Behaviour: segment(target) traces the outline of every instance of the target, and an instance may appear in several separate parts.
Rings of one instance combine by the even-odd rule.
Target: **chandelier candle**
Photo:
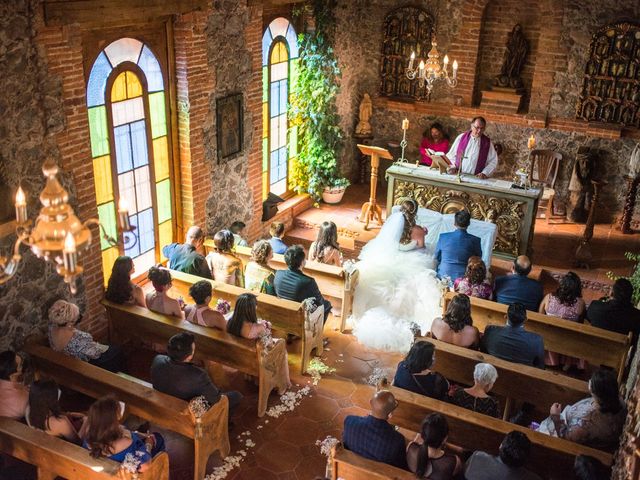
[[[528,142],[528,144],[527,145],[529,150],[533,150],[535,148],[536,142],[535,136],[533,134],[529,137]]]
[[[126,201],[122,197],[118,203],[118,214],[119,228],[123,231],[130,231],[131,229],[129,221],[128,206]]]
[[[27,210],[26,199],[25,194],[21,187],[19,187],[16,194],[15,204],[16,214],[16,220],[18,224],[24,224],[27,220]]]
[[[77,262],[77,255],[76,242],[72,232],[67,232],[64,243],[63,252],[63,261],[64,267],[67,272],[72,274],[76,270]]]

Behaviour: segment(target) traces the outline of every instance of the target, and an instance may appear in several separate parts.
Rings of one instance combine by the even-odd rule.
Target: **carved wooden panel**
[[[415,50],[417,67],[420,59],[426,59],[427,54],[431,48],[431,43],[433,27],[433,17],[423,9],[415,7],[403,7],[394,10],[386,16],[384,23],[383,38],[380,67],[380,95],[388,97],[421,98],[426,96],[425,86],[420,90],[417,80],[410,81],[405,74],[405,70],[408,65],[411,52]]]
[[[589,121],[600,121],[608,123],[617,123],[628,126],[640,127],[640,25],[627,22],[620,22],[603,28],[594,34],[591,42],[589,60],[586,65],[583,86],[577,110],[577,117]]]

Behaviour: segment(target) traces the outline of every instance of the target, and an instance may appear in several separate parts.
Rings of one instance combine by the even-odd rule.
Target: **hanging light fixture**
[[[448,66],[449,62],[449,57],[445,55],[443,61],[443,66],[440,65],[440,55],[437,49],[437,42],[434,35],[431,49],[427,55],[427,61],[420,60],[418,67],[415,69],[415,52],[412,51],[408,67],[406,69],[406,77],[411,80],[418,79],[418,85],[420,89],[426,88],[426,96],[429,100],[435,80],[445,80],[447,84],[451,87],[457,86],[457,76],[458,64],[456,60],[453,61],[452,70],[452,76],[449,76]]]
[[[46,184],[40,195],[41,209],[32,228],[27,213],[26,195],[20,186],[15,198],[16,219],[16,239],[11,256],[0,256],[0,284],[4,284],[15,275],[21,258],[20,245],[27,245],[37,257],[55,263],[57,273],[69,284],[72,294],[77,292],[76,280],[83,271],[78,255],[90,246],[93,238],[89,226],[99,226],[103,238],[112,246],[123,245],[128,248],[134,246],[137,239],[135,235],[123,235],[124,241],[120,242],[108,235],[104,227],[96,217],[81,222],[68,202],[69,198],[68,193],[57,180],[58,167],[54,161],[48,159],[43,165],[42,170],[46,178]],[[130,225],[127,207],[121,199],[118,205],[118,229],[121,233],[132,232],[136,228]]]

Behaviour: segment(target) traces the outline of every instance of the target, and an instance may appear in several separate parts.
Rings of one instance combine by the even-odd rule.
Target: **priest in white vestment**
[[[483,133],[486,128],[486,120],[482,117],[475,117],[472,121],[470,130],[461,134],[457,137],[446,155],[450,162],[454,165],[456,170],[461,169],[461,173],[474,175],[480,178],[487,178],[491,176],[496,169],[498,162],[498,156],[495,147],[489,138]]]

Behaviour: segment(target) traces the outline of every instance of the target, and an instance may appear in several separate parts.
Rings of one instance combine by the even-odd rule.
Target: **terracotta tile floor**
[[[330,435],[340,437],[344,418],[349,414],[366,415],[373,388],[367,384],[367,378],[378,368],[392,375],[400,356],[396,354],[371,351],[358,344],[351,335],[338,333],[339,318],[330,317],[324,330],[331,343],[321,358],[327,365],[336,369],[335,373],[324,376],[316,386],[311,386],[311,394],[303,398],[296,409],[277,418],[266,417],[259,419],[256,415],[256,387],[237,372],[226,370],[216,381],[225,389],[232,388],[240,390],[246,397],[233,418],[235,426],[231,432],[232,455],[241,448],[247,450],[246,459],[226,477],[233,480],[265,480],[274,479],[311,480],[324,474],[326,460],[314,443]],[[583,227],[571,224],[558,224],[548,225],[543,220],[536,224],[536,235],[534,240],[535,260],[548,274],[561,272],[573,268],[570,260]],[[298,228],[289,234],[296,239],[306,239],[311,231],[308,226],[330,218],[349,233],[349,237],[341,236],[340,243],[353,238],[355,243],[365,242],[376,234],[377,228],[367,233],[355,219],[368,195],[368,188],[357,185],[351,187],[343,203],[337,207],[323,206],[303,213],[299,222],[307,224],[307,228]],[[626,274],[629,266],[622,253],[630,249],[638,250],[640,235],[624,236],[611,225],[596,225],[592,244],[595,260],[592,270],[576,270],[583,279],[604,282],[608,270]],[[191,479],[192,447],[189,442],[167,433],[171,458],[172,480]],[[154,352],[144,351],[132,356],[132,373],[146,379]],[[298,389],[310,383],[310,377],[298,375],[292,368],[294,389]],[[254,448],[245,448],[237,438],[247,431],[251,432],[249,438],[256,444]],[[217,456],[212,456],[209,463],[210,469],[222,462]],[[549,274],[545,282],[549,291],[553,287],[553,279]],[[277,394],[270,397],[270,406],[278,402]],[[493,265],[499,270],[505,265]],[[595,291],[590,294],[595,297],[599,292]]]

